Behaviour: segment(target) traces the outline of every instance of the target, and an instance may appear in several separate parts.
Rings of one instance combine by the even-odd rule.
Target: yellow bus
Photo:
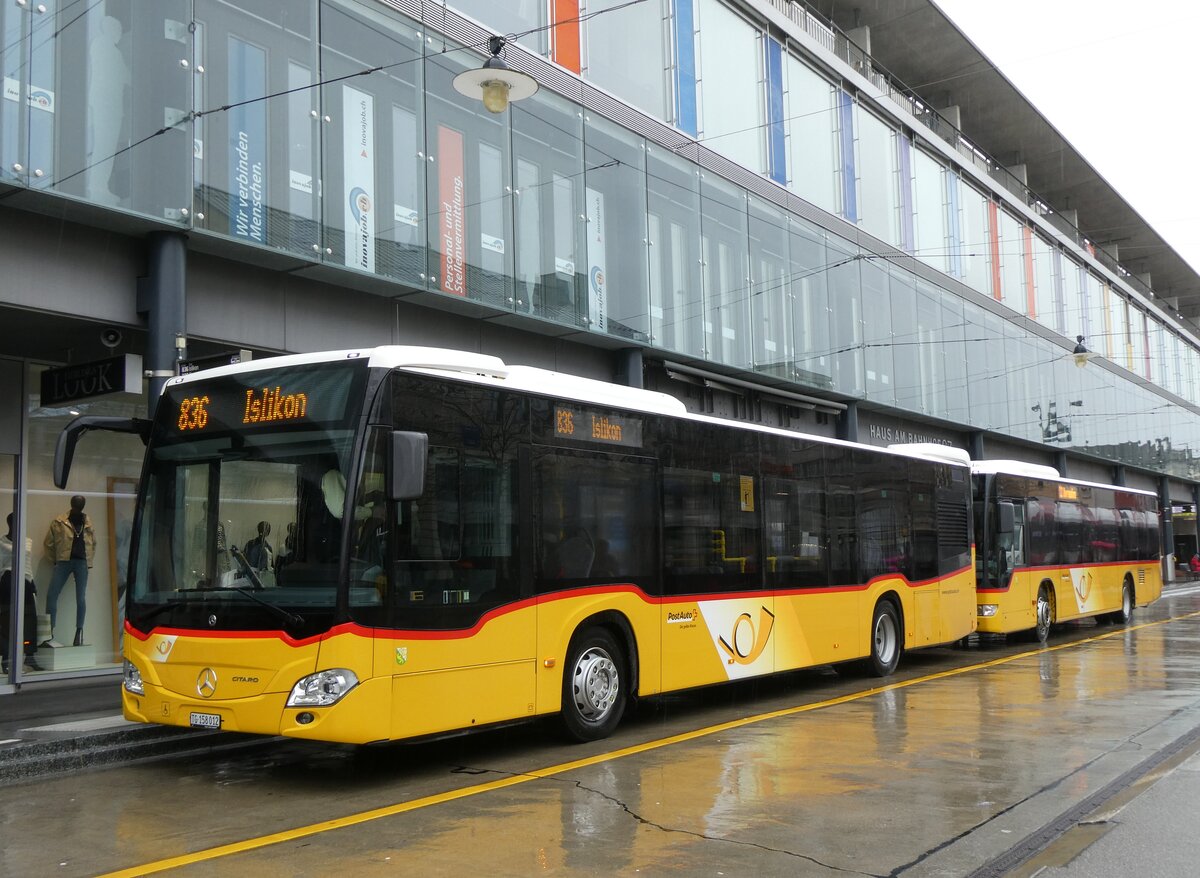
[[[1128,624],[1136,607],[1147,605],[1160,597],[1162,591],[1161,530],[1157,496],[1152,492],[1061,478],[1056,469],[1020,461],[972,462],[978,603],[978,631],[993,633],[1032,631],[1043,644],[1055,623],[1094,617],[1115,624]]]
[[[586,741],[611,734],[632,699],[807,666],[856,660],[874,674],[891,674],[905,649],[955,642],[976,629],[969,462],[964,454],[941,457],[879,449],[691,413],[674,397],[502,362],[486,355],[417,347],[385,347],[372,350],[280,357],[170,379],[152,423],[81,418],[64,430],[55,478],[64,485],[76,440],[90,428],[140,431],[149,442],[134,524],[124,630],[124,713],[131,720],[352,743],[421,738],[557,713],[569,737]]]

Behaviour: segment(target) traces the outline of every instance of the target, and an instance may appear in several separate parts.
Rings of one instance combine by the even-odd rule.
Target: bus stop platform
[[[127,722],[121,714],[121,680],[118,675],[24,684],[19,692],[0,697],[0,786],[52,775],[188,752],[211,749],[220,740],[221,745],[250,740],[251,736]]]

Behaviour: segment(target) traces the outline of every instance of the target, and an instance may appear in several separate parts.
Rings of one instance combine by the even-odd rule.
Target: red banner
[[[441,217],[441,265],[440,288],[447,293],[460,296],[466,296],[465,257],[466,238],[465,211],[464,148],[462,134],[455,130],[438,125],[439,198]]]

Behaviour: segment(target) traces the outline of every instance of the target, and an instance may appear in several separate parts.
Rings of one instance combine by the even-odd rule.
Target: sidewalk
[[[128,722],[121,715],[121,680],[120,676],[26,684],[18,694],[0,696],[0,786],[44,776],[120,762],[130,762],[159,755],[206,749],[215,745],[222,733]],[[246,738],[225,733],[219,742],[226,744]]]

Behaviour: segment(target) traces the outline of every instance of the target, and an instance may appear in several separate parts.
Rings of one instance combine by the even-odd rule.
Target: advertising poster
[[[465,218],[464,144],[461,133],[445,126],[438,126],[438,137],[440,232],[441,267],[440,286],[445,293],[461,296],[466,296],[465,257],[466,227]]]
[[[345,265],[372,273],[375,268],[375,243],[373,135],[373,96],[348,86],[343,85],[343,161],[344,183]]]
[[[604,194],[587,187],[586,192],[588,277],[588,303],[592,329],[602,332],[607,332],[607,304]]]
[[[229,110],[229,231],[233,236],[265,244],[267,240],[266,201],[267,173],[265,165],[267,149],[266,102],[259,100],[239,106],[235,104],[261,97],[266,93],[266,54],[264,50],[235,37],[229,36],[229,64],[230,102],[235,105]]]

